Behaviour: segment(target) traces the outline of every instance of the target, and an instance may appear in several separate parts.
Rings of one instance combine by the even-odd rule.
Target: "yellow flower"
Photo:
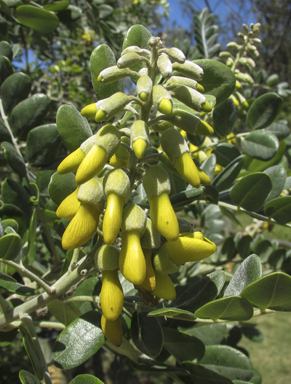
[[[202,232],[195,232],[193,233],[188,233],[184,236],[180,236],[177,240],[173,241],[169,241],[162,246],[166,248],[168,252],[169,257],[175,264],[180,265],[189,262],[198,261],[202,259],[206,258],[213,254],[216,250],[216,245],[212,242],[203,236]]]
[[[95,233],[98,226],[99,218],[100,213],[97,208],[90,204],[86,203],[81,203],[79,208],[76,214],[71,221],[65,231],[62,238],[62,245],[63,249],[74,249],[80,247],[89,241]]]
[[[150,205],[150,217],[153,224],[164,237],[168,240],[174,240],[178,238],[179,232],[179,226],[177,218],[172,206],[169,198],[170,186],[170,182],[169,177],[165,169],[157,165],[156,165],[149,168],[143,178],[143,183]]]
[[[81,150],[83,149],[79,148],[73,152],[64,159],[59,165],[56,171],[60,174],[64,174],[76,171],[84,158],[85,158],[85,153]]]
[[[199,173],[196,166],[189,153],[188,152],[184,152],[181,156],[177,157],[174,163],[174,165],[180,176],[182,176],[184,180],[195,188],[198,188],[200,185],[200,180]]]
[[[168,275],[162,275],[158,273],[155,270],[156,282],[156,286],[153,292],[152,293],[153,295],[163,299],[166,300],[174,300],[176,297],[176,292],[175,287],[171,279]]]
[[[99,173],[107,162],[107,157],[106,150],[98,145],[94,144],[86,156],[81,163],[77,170],[76,177],[76,183],[79,185],[85,183]]]
[[[152,255],[152,250],[150,249],[143,248],[143,251],[146,262],[146,276],[142,284],[141,285],[145,290],[151,293],[153,292],[156,286],[156,282],[155,273],[153,268],[151,259]]]
[[[118,318],[122,310],[124,302],[124,297],[122,287],[119,280],[118,275],[118,270],[117,269],[113,270],[103,270],[102,275],[103,276],[102,287],[100,295],[100,302],[103,315],[109,320],[113,321]]]
[[[59,206],[56,212],[56,214],[59,218],[63,218],[71,220],[77,213],[78,210],[80,206],[80,201],[78,201],[77,197],[79,188],[76,189],[76,190],[65,198]]]
[[[141,159],[143,157],[148,145],[148,143],[142,138],[138,138],[133,144],[132,146],[135,154],[138,159]]]
[[[104,334],[108,341],[117,347],[121,346],[123,335],[122,327],[120,322],[119,319],[114,320],[116,321],[111,321],[105,318],[107,317],[103,316],[101,318],[101,327]]]

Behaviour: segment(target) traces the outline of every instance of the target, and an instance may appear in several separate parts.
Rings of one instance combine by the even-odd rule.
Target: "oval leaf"
[[[250,211],[258,211],[263,205],[272,188],[272,184],[271,180],[269,176],[263,173],[254,173],[246,176],[241,179],[232,189],[230,194],[232,199],[236,205]]]
[[[64,0],[60,1],[57,1],[49,4],[45,4],[43,8],[46,10],[50,11],[57,12],[64,10],[68,7],[69,3],[69,0]]]
[[[163,347],[164,339],[162,330],[160,325],[157,319],[152,317],[147,317],[147,314],[134,312],[132,316],[131,323],[131,334],[132,340],[136,346],[139,350],[147,355],[152,357],[156,357],[160,354]]]
[[[3,260],[12,260],[16,258],[20,252],[21,251],[22,243],[21,238],[18,234],[12,233],[10,233],[0,238],[0,258]]]
[[[12,169],[22,177],[26,177],[27,173],[26,166],[22,158],[11,143],[7,142],[2,142],[1,146],[4,150],[4,155],[7,161],[7,162]]]
[[[1,86],[5,79],[9,77],[13,72],[13,68],[11,63],[9,59],[5,56],[0,56],[0,86]]]
[[[48,124],[32,129],[29,133],[27,139],[27,143],[25,151],[26,158],[28,162],[32,165],[36,167],[44,167],[50,165],[54,160],[60,145],[61,141],[59,133],[56,124]]]
[[[62,140],[68,149],[72,152],[78,148],[82,143],[92,135],[92,131],[88,122],[86,118],[84,118],[76,108],[70,105],[62,105],[58,110],[56,118],[57,127]]]
[[[0,56],[5,56],[11,61],[13,57],[13,52],[10,44],[6,41],[1,41],[0,44]]]
[[[57,16],[53,13],[40,8],[28,5],[20,5],[16,10],[14,15],[19,22],[25,26],[33,29],[39,32],[44,33],[48,33],[52,32],[57,28],[59,24],[59,20]]]
[[[201,365],[196,364],[191,362],[187,362],[182,365],[185,369],[191,373],[191,375],[187,381],[186,382],[186,383],[191,384],[232,384],[232,381],[225,377],[221,375],[220,375],[213,371],[208,369]],[[180,375],[182,381],[185,376],[185,374],[182,375],[184,376]],[[176,375],[179,376],[179,374]]]
[[[40,93],[41,94],[36,94],[22,101],[13,109],[9,119],[14,134],[22,140],[25,140],[29,131],[33,128],[40,125],[48,112],[50,107],[51,101],[49,97],[45,95]]]
[[[198,362],[204,367],[232,380],[236,379],[241,380],[249,380],[253,375],[253,371],[251,363],[247,356],[241,352],[234,348],[224,345],[214,345],[205,347],[205,354],[203,358]]]
[[[30,77],[25,74],[21,72],[17,72],[8,77],[3,83],[1,89],[3,107],[7,116],[13,108],[20,102],[25,99],[26,99],[29,94],[31,89],[31,85],[32,81]]]
[[[75,181],[75,176],[71,173],[63,175],[61,175],[56,172],[52,175],[51,180],[49,186],[49,193],[51,198],[55,204],[60,205],[61,202],[78,187]]]
[[[228,336],[228,331],[226,323],[206,324],[208,323],[197,323],[191,328],[186,328],[184,329],[180,327],[181,330],[186,333],[196,337],[200,339],[206,347],[207,344],[208,345],[214,345],[219,344],[223,341],[222,340],[227,338]]]
[[[267,201],[271,200],[279,196],[283,189],[285,189],[285,184],[287,177],[286,171],[282,165],[276,165],[272,167],[271,167],[264,171],[271,179],[272,183],[272,189],[269,195],[268,196]]]
[[[8,291],[9,292],[14,293],[18,295],[25,296],[30,296],[34,295],[39,294],[39,290],[38,289],[34,289],[23,285],[16,282],[9,281],[0,279],[0,287]]]
[[[253,315],[253,309],[248,301],[240,297],[234,296],[230,296],[232,297],[223,298],[216,300],[206,304],[195,312],[195,316],[199,318],[218,320],[218,319],[236,321],[243,320],[241,321],[249,320]]]
[[[213,182],[213,184],[219,192],[220,192],[229,188],[232,184],[238,175],[242,168],[244,164],[244,155],[241,155],[235,159],[223,169],[223,171],[217,175]]]
[[[115,56],[113,52],[110,47],[104,44],[101,44],[93,50],[90,59],[90,66],[92,78],[93,87],[98,99],[102,99],[107,98],[114,94],[114,93],[122,91],[123,87],[121,80],[107,84],[103,84],[97,80],[98,77],[101,71],[111,66],[116,66],[116,61]]]
[[[291,196],[288,196],[284,197],[279,197],[268,202],[265,207],[265,213],[269,218],[273,218],[275,220],[280,224],[285,224],[291,221]]]
[[[264,310],[264,309],[268,308],[279,311],[291,311],[291,298],[290,294],[291,288],[291,277],[284,273],[278,273],[277,272],[264,276],[258,280],[253,283],[249,285],[242,291],[241,296],[248,300],[251,304]]]
[[[285,124],[284,124],[277,122],[273,122],[270,126],[262,130],[269,132],[273,134],[277,137],[279,141],[283,140],[285,138],[290,135],[290,131],[289,127]]]
[[[222,137],[225,137],[232,132],[232,130],[236,121],[236,109],[234,103],[232,99],[227,99],[222,103],[215,108],[213,112],[213,122],[215,131]]]
[[[231,162],[241,155],[240,150],[239,152],[238,148],[231,144],[227,143],[222,143],[224,144],[220,144],[214,149],[213,154],[215,154],[216,158],[218,164],[224,167],[228,166]]]
[[[176,360],[181,363],[184,361],[191,361],[196,359],[200,360],[203,356],[205,352],[205,348],[203,342],[199,339],[194,336],[184,333],[172,328],[163,328],[164,340],[164,346]]]
[[[247,122],[248,126],[252,129],[260,129],[268,127],[275,119],[282,105],[282,98],[275,93],[267,93],[262,95],[255,100],[252,104],[248,112],[247,117]]]
[[[56,341],[52,353],[52,358],[58,367],[65,369],[70,369],[78,366],[87,360],[101,348],[105,341],[104,335],[100,327],[100,318],[97,311],[93,310],[93,311],[88,312],[79,318],[75,320],[65,329],[61,332]]]
[[[77,376],[73,379],[73,380],[68,383],[70,384],[104,384],[103,382],[96,377],[88,374],[82,374]]]
[[[269,160],[274,157],[279,147],[279,142],[275,135],[269,132],[263,131],[257,131],[253,132],[246,136],[241,140],[241,144],[243,151],[253,158],[261,160]]]
[[[246,286],[260,278],[262,274],[262,268],[260,259],[257,255],[253,254],[248,257],[244,260],[236,271],[231,280],[224,293],[224,297],[231,296],[239,296],[242,291]]]
[[[36,376],[29,372],[24,370],[21,370],[19,373],[19,377],[22,384],[41,384],[41,383]]]
[[[216,97],[216,105],[217,105],[228,99],[230,95],[234,92],[236,80],[233,72],[224,64],[215,60],[202,59],[200,60],[196,60],[193,62],[197,64],[204,69],[204,75],[202,81],[198,82],[204,87],[206,93],[212,95]]]

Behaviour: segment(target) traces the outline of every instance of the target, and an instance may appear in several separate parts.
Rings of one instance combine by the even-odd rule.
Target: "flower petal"
[[[107,162],[107,155],[106,150],[101,147],[94,144],[88,153],[81,163],[77,171],[76,176],[76,182],[78,185],[82,184],[86,182],[98,174],[102,170],[104,166]]]
[[[80,203],[77,199],[78,192],[79,188],[77,188],[74,192],[69,195],[62,201],[57,210],[56,213],[59,218],[63,218],[71,220],[77,213],[80,206]]]

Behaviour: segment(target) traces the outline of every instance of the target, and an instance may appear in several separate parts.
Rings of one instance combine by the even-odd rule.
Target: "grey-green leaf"
[[[274,157],[279,147],[279,143],[277,137],[270,132],[262,131],[256,131],[249,134],[241,139],[241,144],[243,151],[253,158],[261,160],[269,160]]]
[[[34,289],[18,283],[16,282],[9,281],[0,279],[0,287],[8,291],[8,292],[16,294],[22,296],[30,296],[34,295],[39,294],[39,290],[38,289]],[[0,244],[1,246],[1,242]]]
[[[19,377],[22,384],[41,384],[41,383],[36,376],[29,372],[24,370],[21,370],[19,373]]]
[[[281,108],[282,104],[282,98],[275,93],[266,93],[257,98],[252,104],[248,111],[247,118],[247,122],[248,126],[252,129],[260,129],[265,128],[272,124]]]
[[[249,380],[253,375],[253,371],[251,363],[247,356],[238,350],[229,346],[223,345],[214,345],[205,347],[205,354],[203,358],[199,362],[202,366],[232,380],[236,379],[241,380]]]
[[[14,134],[22,140],[25,140],[29,131],[33,128],[40,125],[44,119],[49,110],[51,102],[50,98],[46,95],[40,93],[32,96],[18,103],[12,111],[9,120],[11,126]]]
[[[82,143],[92,135],[92,131],[88,122],[80,113],[74,106],[68,105],[62,105],[58,110],[56,118],[57,127],[62,140],[68,149],[72,152],[76,150]]]
[[[231,193],[231,197],[235,204],[247,210],[252,211],[258,211],[263,205],[272,188],[272,183],[270,178],[267,174],[257,172],[245,176],[232,188]]]
[[[217,163],[224,167],[228,166],[231,162],[241,155],[239,149],[235,146],[231,144],[227,143],[224,143],[217,145],[213,152],[214,153],[216,157]]]
[[[104,335],[100,327],[100,316],[97,311],[93,310],[84,314],[84,315],[70,323],[68,327],[61,332],[56,341],[52,353],[52,358],[56,365],[64,369],[70,369],[78,366],[87,360],[101,348],[105,341]]]
[[[7,162],[12,169],[22,177],[26,177],[26,166],[22,158],[11,143],[7,142],[2,142],[1,146],[4,150],[4,155],[7,161]]]
[[[26,98],[30,94],[32,80],[29,76],[21,72],[17,72],[8,77],[3,83],[1,87],[1,91],[3,106],[7,116],[13,108],[20,102]]]
[[[253,309],[250,303],[246,300],[240,297],[234,296],[223,298],[210,302],[206,304],[195,312],[195,316],[199,318],[218,320],[218,319],[227,320],[242,321],[249,320],[253,315]]]
[[[213,122],[215,131],[222,137],[225,137],[232,132],[232,130],[236,121],[236,109],[234,103],[232,99],[227,99],[222,103],[215,107],[214,111],[213,112]]]
[[[219,192],[220,192],[229,188],[235,180],[242,168],[244,164],[244,155],[241,155],[235,159],[223,169],[223,171],[218,174],[215,178],[213,182],[213,184]]]
[[[291,221],[291,196],[288,196],[284,197],[279,197],[269,201],[265,206],[265,213],[269,218],[273,218],[275,220],[280,224],[285,224]]]
[[[171,308],[162,308],[149,312],[148,315],[150,317],[159,317],[172,318],[178,320],[191,321],[195,321],[196,319],[192,312],[177,308]]]
[[[257,255],[253,254],[248,257],[244,260],[236,271],[231,280],[224,293],[224,297],[231,296],[239,296],[243,289],[248,285],[257,280],[261,277],[262,273],[262,268],[260,259]]]
[[[242,291],[241,296],[247,300],[253,305],[263,310],[267,309],[267,308],[279,311],[291,311],[291,298],[290,294],[291,288],[291,277],[284,273],[280,273],[276,272],[264,276],[258,280],[249,285]]]
[[[274,166],[269,168],[264,171],[264,173],[268,174],[271,179],[272,183],[272,189],[269,195],[268,196],[267,201],[269,201],[273,199],[278,197],[284,188],[287,176],[286,172],[283,166],[281,165],[276,165]]]
[[[5,79],[9,77],[13,72],[13,68],[11,63],[9,59],[5,56],[0,56],[0,86],[1,86]]]
[[[61,143],[61,139],[56,124],[48,124],[39,127],[33,128],[29,133],[27,139],[27,143],[25,153],[27,161],[32,165],[36,167],[44,167],[50,165],[54,160],[56,156],[58,150]]]
[[[224,338],[225,339],[226,339],[228,335],[228,331],[226,323],[206,324],[208,323],[196,323],[193,327],[189,328],[188,327],[184,329],[180,327],[179,329],[188,334],[194,336],[198,338],[202,341],[205,346],[208,345],[213,345],[220,344]]]
[[[101,380],[94,376],[87,374],[83,374],[76,376],[74,379],[69,382],[69,384],[104,384]]]
[[[70,194],[77,188],[77,185],[75,181],[75,176],[71,173],[63,175],[57,174],[59,173],[54,173],[51,178],[51,180],[49,186],[49,192],[50,196],[54,203],[58,205]]]
[[[48,11],[44,9],[29,5],[20,5],[16,10],[14,15],[19,22],[25,26],[33,29],[39,32],[44,33],[48,33],[53,32],[57,28],[59,24],[59,20],[57,16],[52,12]]]

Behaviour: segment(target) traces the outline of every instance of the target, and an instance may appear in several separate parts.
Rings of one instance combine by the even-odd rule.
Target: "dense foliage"
[[[53,365],[64,370],[72,384],[110,382],[110,374],[118,382],[136,382],[145,372],[150,378],[154,373],[162,382],[193,383],[261,383],[260,374],[253,368],[247,352],[238,345],[242,334],[254,341],[261,336],[259,330],[247,320],[277,311],[291,311],[290,243],[281,238],[271,237],[273,229],[283,228],[290,232],[291,197],[290,158],[290,130],[281,111],[289,88],[280,86],[278,75],[270,74],[262,76],[257,72],[259,24],[245,25],[235,41],[230,42],[224,51],[218,41],[218,28],[207,8],[195,17],[195,47],[177,42],[178,47],[168,48],[143,25],[137,24],[127,29],[120,9],[101,1],[70,4],[66,1],[27,5],[1,1],[0,73],[1,99],[0,137],[3,154],[1,159],[0,256],[0,344],[5,353],[11,344],[19,349],[20,334],[31,365],[19,363],[21,383],[52,383]],[[43,55],[50,58],[33,68],[28,59],[23,73],[17,69],[17,56],[22,43],[26,48],[37,46],[39,60]],[[127,11],[135,14],[139,8],[144,21],[149,17],[143,1],[128,5]],[[62,47],[59,42],[74,35],[76,40]],[[43,339],[53,344],[50,353],[45,352]],[[96,19],[95,30],[83,27]],[[11,373],[4,371],[4,380],[13,380]],[[93,44],[96,35],[99,40],[97,46]],[[20,30],[23,42],[17,41]]]

